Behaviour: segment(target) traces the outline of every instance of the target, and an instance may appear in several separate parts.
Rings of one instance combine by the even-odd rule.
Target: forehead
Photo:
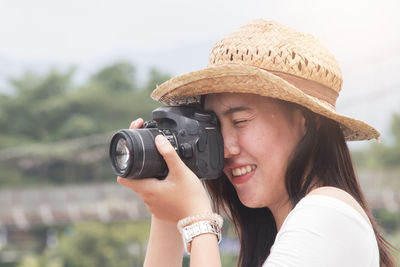
[[[254,96],[256,96],[252,94],[240,93],[218,93],[214,94],[209,94],[205,96],[205,103],[204,105],[206,109],[211,109],[219,106],[223,106],[230,105],[238,103],[245,104],[250,104],[254,102]]]
[[[253,94],[243,93],[219,93],[213,94],[206,95],[204,105],[205,110],[212,110],[217,113],[221,113],[225,111],[239,106],[246,107],[249,109],[257,109],[261,108],[266,109],[274,107],[272,106],[277,106],[277,101],[270,98],[257,95]]]

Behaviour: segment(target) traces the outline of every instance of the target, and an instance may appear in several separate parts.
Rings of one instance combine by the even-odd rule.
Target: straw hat
[[[199,102],[201,95],[223,92],[251,93],[297,103],[315,112],[340,123],[346,140],[359,140],[378,139],[380,133],[371,126],[359,120],[339,114],[335,108],[336,100],[341,90],[342,82],[342,74],[337,62],[333,56],[311,35],[300,33],[278,23],[259,19],[250,22],[216,43],[210,54],[208,68],[174,77],[162,84],[153,91],[152,98],[166,105],[176,105]]]

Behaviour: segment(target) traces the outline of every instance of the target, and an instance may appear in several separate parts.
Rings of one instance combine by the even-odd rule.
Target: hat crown
[[[325,85],[338,93],[341,91],[342,81],[342,76],[340,68],[337,62],[331,53],[324,48],[316,38],[309,34],[303,34],[276,22],[259,19],[250,22],[224,38],[215,44],[210,54],[208,67],[230,64],[242,64],[257,67],[265,70],[286,73]]]

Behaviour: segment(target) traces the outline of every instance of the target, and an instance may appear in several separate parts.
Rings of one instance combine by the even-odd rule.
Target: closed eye
[[[246,122],[249,120],[236,120],[238,121],[233,121],[233,124],[236,125],[238,125]]]

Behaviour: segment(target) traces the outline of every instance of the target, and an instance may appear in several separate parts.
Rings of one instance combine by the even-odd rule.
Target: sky
[[[121,60],[128,61],[137,66],[139,78],[143,80],[150,67],[156,67],[164,72],[175,75],[204,68],[207,64],[209,53],[214,43],[250,20],[258,18],[271,19],[287,25],[297,30],[312,34],[335,55],[342,69],[344,80],[343,88],[337,104],[338,111],[370,123],[383,133],[382,141],[389,140],[388,136],[390,114],[394,112],[400,113],[400,15],[400,0],[338,0],[334,1],[288,0],[232,0],[228,1],[214,0],[191,1],[187,0],[148,0],[144,1],[130,0],[34,0],[2,0],[0,11],[0,91],[7,91],[9,87],[7,82],[10,77],[17,77],[27,71],[45,73],[53,68],[64,70],[75,68],[78,83],[106,65]]]

